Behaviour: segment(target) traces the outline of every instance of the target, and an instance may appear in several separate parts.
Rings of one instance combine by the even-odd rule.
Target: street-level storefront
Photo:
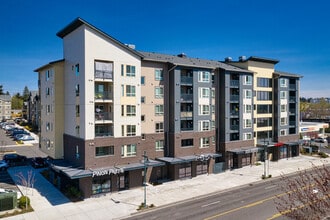
[[[222,154],[208,154],[202,155],[204,154],[200,155],[194,155],[179,157],[167,157],[157,158],[157,160],[161,161],[166,163],[167,166],[168,176],[171,180],[183,179],[187,179],[195,177],[198,175],[208,174],[209,173],[213,173],[214,169],[215,159],[222,156],[220,155]]]
[[[161,173],[166,163],[149,159],[146,163],[139,163],[123,165],[119,165],[115,167],[107,167],[85,170],[79,168],[75,168],[71,165],[62,160],[54,161],[49,170],[50,181],[58,188],[63,191],[70,186],[73,186],[78,189],[83,193],[84,198],[88,198],[100,194],[130,189],[131,188],[143,186],[144,177],[145,173],[147,182],[157,180],[159,181],[163,178],[167,179],[168,178]],[[144,172],[145,167],[147,172]]]
[[[285,143],[280,142],[276,143],[268,143],[266,146],[268,158],[266,159],[273,161],[278,161],[278,160],[287,158],[299,156],[299,143],[297,142],[287,142]],[[264,153],[265,146],[263,146],[259,148],[261,149],[259,150],[263,152],[261,155],[264,155]]]
[[[254,147],[243,147],[245,148],[240,148],[228,150],[226,156],[227,154],[227,167],[231,169],[240,168],[254,164],[256,161],[257,156],[258,148]]]

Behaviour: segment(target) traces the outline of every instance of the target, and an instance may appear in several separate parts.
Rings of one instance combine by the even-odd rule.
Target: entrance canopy
[[[210,160],[208,159],[220,157],[222,156],[222,154],[212,153],[204,153],[206,154],[196,155],[191,155],[180,157],[166,157],[156,158],[157,160],[165,162],[171,164],[178,164],[190,162],[195,161]]]
[[[258,148],[256,147],[241,147],[243,148],[238,148],[227,150],[227,152],[238,154],[246,154],[251,153],[258,152]]]

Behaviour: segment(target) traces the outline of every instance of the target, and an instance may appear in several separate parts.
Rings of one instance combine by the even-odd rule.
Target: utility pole
[[[267,147],[265,139],[264,140],[264,178],[268,177],[267,176],[266,167],[267,153]]]

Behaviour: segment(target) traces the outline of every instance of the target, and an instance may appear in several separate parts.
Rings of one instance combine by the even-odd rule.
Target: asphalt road
[[[278,186],[280,179],[278,178],[268,180],[229,190],[224,192],[208,195],[202,198],[198,198],[164,207],[157,208],[153,210],[147,211],[134,215],[128,219],[133,219],[137,220],[142,219],[174,219],[178,220],[191,219],[197,219],[212,220],[217,219],[226,220],[241,219],[248,220],[265,219],[269,220],[271,219],[282,220],[287,218],[275,215],[278,214],[274,202],[274,196],[282,193]]]

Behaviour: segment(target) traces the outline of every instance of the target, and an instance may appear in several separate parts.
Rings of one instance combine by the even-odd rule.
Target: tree
[[[16,94],[13,96],[11,102],[12,100],[11,105],[12,109],[19,109],[21,110],[23,106],[23,99],[18,92],[17,94]]]
[[[27,86],[25,86],[23,92],[23,101],[28,101],[30,94],[30,92]]]
[[[318,167],[313,165],[312,172],[308,171],[309,170],[299,171],[298,176],[294,177],[286,176],[282,176],[282,182],[280,187],[284,193],[277,196],[274,200],[277,210],[283,215],[292,219],[299,220],[312,219],[314,220],[323,219],[330,216],[330,167],[325,165]]]
[[[4,95],[3,90],[3,85],[0,85],[0,95]]]
[[[18,179],[19,184],[25,187],[25,197],[26,197],[24,201],[25,201],[25,209],[27,209],[29,205],[29,198],[27,197],[28,191],[29,188],[33,188],[34,187],[35,179],[35,175],[33,171],[31,170],[29,171],[28,171],[26,176],[21,172],[19,172],[16,176]]]

